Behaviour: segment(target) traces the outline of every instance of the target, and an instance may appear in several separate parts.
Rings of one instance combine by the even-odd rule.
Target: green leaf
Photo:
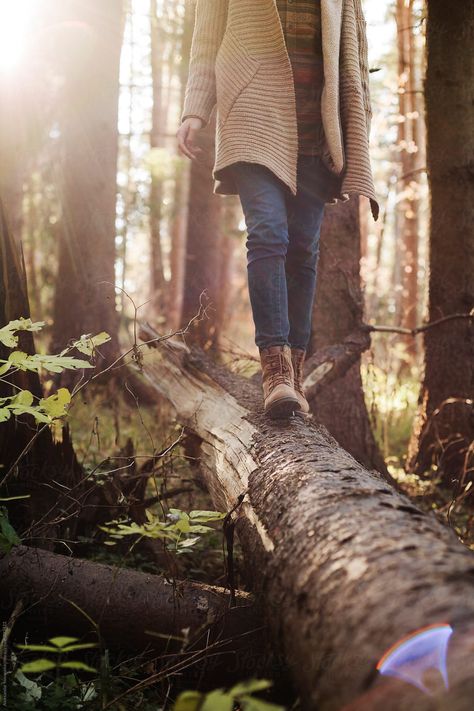
[[[232,711],[234,706],[233,697],[223,691],[218,689],[207,694],[201,708],[201,711]]]
[[[0,376],[4,375],[10,368],[11,367],[11,363],[8,361],[6,361],[0,360],[3,364],[4,365],[0,366]]]
[[[191,525],[189,528],[189,532],[194,533],[201,533],[206,534],[214,531],[215,530],[208,526],[198,525]]]
[[[0,408],[0,422],[2,422],[6,421],[10,418],[11,414],[10,410],[7,408]]]
[[[92,355],[96,347],[101,345],[111,340],[110,334],[104,331],[94,336],[90,334],[84,335],[78,340],[74,342],[72,347],[77,348],[81,352],[89,356]]]
[[[30,318],[27,319],[21,318],[19,319],[10,321],[8,324],[0,328],[0,342],[7,347],[10,348],[16,347],[18,341],[18,337],[14,335],[14,332],[19,330],[38,331],[45,325],[45,322],[32,322]]]
[[[196,691],[185,691],[180,694],[175,703],[173,707],[173,711],[198,711],[202,698],[202,694]]]
[[[179,546],[184,548],[193,546],[196,542],[200,540],[198,536],[193,538],[188,538],[181,541],[179,541]]]
[[[24,365],[28,360],[29,357],[28,354],[22,351],[14,351],[8,356],[8,361],[11,365],[25,369]]]
[[[64,653],[72,652],[73,651],[86,649],[95,648],[98,646],[96,643],[80,643],[78,644],[73,644],[62,647],[61,651]]]
[[[181,518],[189,519],[189,517],[187,513],[182,511],[182,510],[174,508],[170,508],[169,511],[172,514]]]
[[[58,418],[67,414],[67,407],[71,401],[71,392],[66,388],[59,388],[59,390],[54,394],[46,398],[42,398],[39,403],[39,405],[44,412],[52,418]]]
[[[175,529],[184,533],[189,532],[190,530],[190,525],[188,520],[184,519],[180,519],[180,520],[176,522],[173,526]]]
[[[30,651],[39,651],[57,653],[61,651],[54,647],[49,645],[29,644],[16,644],[18,648]]]
[[[97,672],[96,668],[93,668],[82,662],[76,661],[67,661],[63,662],[59,665],[61,668],[74,669],[81,670],[91,672]]]
[[[43,414],[38,408],[34,407],[30,407],[23,405],[12,407],[12,413],[16,416],[24,414],[30,414],[37,420],[35,421],[48,424],[51,422],[51,418]]]
[[[78,642],[77,638],[62,636],[58,636],[49,639],[48,641],[57,648],[61,649],[66,646],[73,643]]]
[[[50,670],[56,668],[56,664],[48,659],[39,659],[34,661],[23,664],[20,669],[23,673],[38,673]]]
[[[199,510],[195,510],[190,512],[189,516],[193,521],[196,519],[202,519],[200,523],[208,522],[214,520],[220,520],[224,518],[226,514],[221,512],[215,511]]]
[[[17,346],[18,342],[18,337],[14,335],[12,330],[7,326],[5,326],[0,329],[0,343],[1,343],[8,348],[13,348]]]
[[[75,370],[73,369],[90,368],[94,368],[94,366],[88,362],[83,360],[77,359],[73,357],[53,355],[43,355],[37,354],[29,358],[29,364],[30,368],[36,370],[40,367],[42,367],[50,372],[59,373],[66,369]]]
[[[32,393],[28,390],[20,390],[11,400],[11,405],[18,405],[23,406],[23,405],[28,407],[32,405],[34,398]]]
[[[250,679],[250,680],[239,683],[230,689],[228,692],[234,696],[238,696],[242,694],[251,694],[259,691],[266,690],[272,687],[272,682],[268,680],[264,679]]]
[[[19,545],[21,541],[16,532],[9,522],[6,509],[3,506],[0,510],[0,551],[9,552],[14,545]]]

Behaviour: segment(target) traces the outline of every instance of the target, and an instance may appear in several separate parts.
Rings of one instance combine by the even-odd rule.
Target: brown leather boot
[[[299,401],[293,386],[293,370],[290,347],[286,345],[276,345],[263,349],[259,348],[262,368],[262,382],[264,398],[264,408],[265,414],[274,419],[287,417],[300,409]]]
[[[305,359],[306,351],[301,349],[297,349],[291,348],[291,357],[294,374],[294,387],[300,406],[301,412],[307,415],[310,411],[310,406],[304,394],[302,383],[303,383],[303,364]]]

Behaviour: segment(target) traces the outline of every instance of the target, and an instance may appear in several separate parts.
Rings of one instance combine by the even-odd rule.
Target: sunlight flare
[[[24,54],[26,48],[31,40],[32,30],[32,20],[37,10],[38,3],[33,0],[0,0],[0,72],[5,72],[13,70],[20,62]]]

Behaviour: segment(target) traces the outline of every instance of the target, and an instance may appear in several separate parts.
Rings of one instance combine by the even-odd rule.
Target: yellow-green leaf
[[[185,691],[180,694],[173,707],[173,711],[198,711],[202,698],[202,694],[196,691]]]
[[[71,396],[70,391],[66,388],[60,388],[56,393],[46,398],[42,398],[39,403],[42,410],[48,414],[51,418],[58,418],[64,416],[67,412],[67,407],[71,401]]]
[[[228,694],[218,689],[207,694],[201,708],[201,711],[232,711],[234,707],[234,702],[232,697]]]
[[[56,647],[58,648],[62,648],[73,643],[78,642],[78,639],[76,638],[64,636],[59,636],[48,639],[48,641]]]
[[[10,418],[11,414],[10,410],[6,408],[0,408],[0,422],[2,422],[6,421]]]
[[[67,661],[63,662],[59,665],[61,668],[74,669],[91,672],[96,672],[97,670],[93,668],[82,662],[76,661]]]
[[[56,664],[48,659],[39,659],[34,661],[23,664],[20,670],[24,673],[38,673],[50,670],[56,668]]]
[[[90,334],[83,335],[81,338],[73,343],[73,347],[77,348],[81,352],[89,356],[92,355],[95,348],[111,340],[110,336],[107,332],[103,331],[93,336]]]
[[[24,405],[28,407],[32,405],[33,401],[33,394],[28,390],[21,390],[13,397],[11,401],[11,405]]]

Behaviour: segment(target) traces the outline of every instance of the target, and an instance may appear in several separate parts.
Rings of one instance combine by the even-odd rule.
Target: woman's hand
[[[178,149],[181,154],[193,160],[197,157],[198,153],[202,152],[201,148],[195,145],[195,138],[197,131],[203,127],[203,120],[197,117],[189,117],[182,122],[176,134],[178,141]]]

